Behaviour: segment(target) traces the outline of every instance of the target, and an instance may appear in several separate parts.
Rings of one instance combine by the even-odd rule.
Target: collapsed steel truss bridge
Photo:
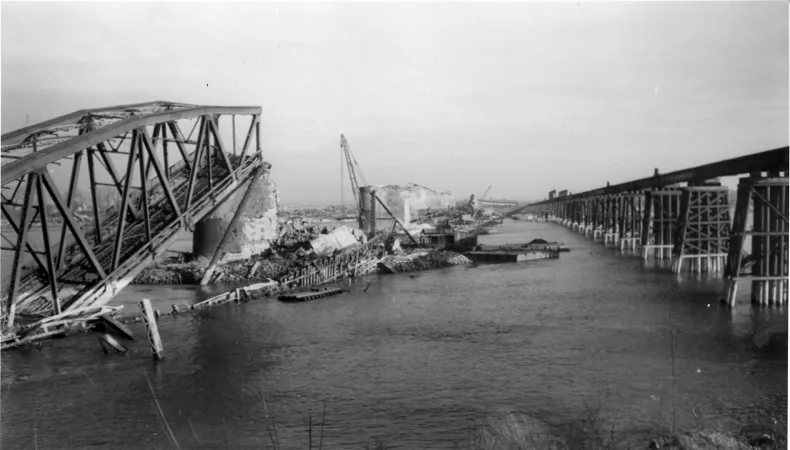
[[[260,132],[260,107],[201,106],[158,101],[149,103],[83,110],[2,135],[1,161],[3,262],[10,262],[10,271],[4,268],[2,288],[2,320],[5,330],[13,328],[16,320],[38,320],[107,303],[147,265],[174,243],[181,232],[188,229],[222,203],[247,182],[263,163]]]

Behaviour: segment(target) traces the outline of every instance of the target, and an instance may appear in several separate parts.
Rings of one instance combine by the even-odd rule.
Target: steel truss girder
[[[3,186],[16,181],[17,185],[11,197],[2,196],[2,211],[5,221],[15,231],[16,239],[4,238],[15,252],[10,286],[4,286],[2,306],[5,326],[12,327],[18,314],[43,316],[106,303],[151,261],[168,247],[182,230],[203,217],[223,202],[248,180],[254,168],[263,165],[260,136],[260,108],[194,107],[184,109],[127,118],[99,130],[83,129],[81,134],[63,145],[58,144],[21,158],[2,168]],[[218,119],[222,113],[232,114],[235,133],[235,115],[251,115],[241,155],[235,156],[236,135],[233,136],[233,155],[229,154],[221,136]],[[82,159],[86,159],[93,217],[81,226],[72,210]],[[100,215],[97,192],[99,185],[97,172],[102,168],[112,181],[110,186],[121,194],[121,208],[114,212],[112,207]],[[74,158],[67,194],[62,196],[46,166],[65,158]],[[196,119],[201,125],[197,145],[191,150],[176,120]],[[30,230],[36,218],[40,218],[44,249],[39,252],[30,241]],[[54,204],[54,216],[65,224],[61,232],[52,232],[47,211],[46,197]],[[120,134],[129,135],[129,152],[120,152],[107,141]],[[167,134],[173,137],[181,157],[179,161],[171,160],[167,152]],[[112,162],[111,154],[128,154],[120,177]],[[25,253],[31,255],[36,264],[32,272],[23,273],[22,260]],[[22,203],[14,199],[25,185]],[[145,126],[154,126],[153,138]],[[255,151],[248,151],[254,138]],[[67,234],[75,242],[67,244]]]
[[[261,107],[222,107],[200,106],[180,109],[145,115],[131,116],[112,125],[85,133],[65,142],[53,145],[42,151],[31,153],[17,160],[2,167],[0,174],[3,186],[31,172],[39,169],[86,148],[105,142],[119,134],[150,125],[208,115],[252,115],[257,116],[261,114]],[[8,135],[3,135],[2,140],[9,139]]]

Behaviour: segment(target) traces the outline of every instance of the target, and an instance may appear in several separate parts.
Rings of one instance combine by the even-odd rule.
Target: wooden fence
[[[335,255],[318,260],[309,261],[305,266],[291,271],[280,279],[281,285],[288,288],[304,287],[333,282],[348,277],[360,276],[377,271],[377,264],[379,260],[377,253],[378,247],[382,240],[382,235],[377,235],[359,248],[347,253]]]

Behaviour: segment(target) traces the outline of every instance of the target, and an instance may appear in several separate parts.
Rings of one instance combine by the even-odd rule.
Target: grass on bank
[[[593,423],[575,421],[561,433],[553,434],[536,431],[530,420],[515,414],[509,414],[475,430],[468,449],[473,450],[612,450],[629,449],[694,450],[754,450],[783,449],[787,448],[786,424],[776,426],[774,431],[751,437],[733,435],[711,430],[695,430],[673,436],[661,436],[645,439],[644,433],[627,437],[620,435],[621,441],[617,442],[614,430],[607,436],[601,427],[592,427]]]
[[[455,448],[470,450],[635,450],[639,449],[660,450],[763,450],[787,448],[787,424],[773,420],[773,431],[766,428],[763,433],[750,436],[737,436],[716,431],[699,429],[672,436],[667,429],[644,430],[634,433],[616,432],[612,426],[608,431],[604,428],[600,415],[586,407],[581,416],[558,426],[550,427],[524,415],[509,413],[483,423],[467,428],[467,441]],[[302,442],[281,442],[274,417],[264,398],[266,440],[261,447],[277,450],[284,448],[303,448],[307,450],[322,450],[329,447],[324,446],[324,424],[326,420],[326,404],[319,421],[314,421],[312,416],[302,417],[304,432]],[[189,444],[182,448],[173,434],[151,388],[160,424],[173,449],[189,448]],[[367,446],[364,450],[383,450],[399,448],[398,443],[381,440]],[[196,442],[200,442],[190,421],[190,428]],[[232,444],[227,443],[227,430],[225,442],[221,448],[233,448]]]

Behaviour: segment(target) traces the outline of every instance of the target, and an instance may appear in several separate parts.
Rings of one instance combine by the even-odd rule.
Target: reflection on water
[[[670,333],[674,333],[676,418],[681,428],[695,425],[694,409],[708,427],[736,432],[742,425],[786,412],[787,360],[752,348],[751,333],[787,330],[787,311],[750,306],[746,289],[733,311],[719,305],[723,282],[698,274],[672,275],[666,266],[625,256],[551,223],[507,223],[498,233],[480,238],[482,243],[493,244],[537,238],[562,241],[573,249],[556,260],[445,269],[409,276],[374,276],[352,283],[350,293],[301,304],[284,304],[271,299],[214,308],[194,314],[162,318],[160,327],[167,360],[153,364],[139,323],[132,327],[139,337],[128,357],[103,356],[94,335],[76,335],[40,349],[2,354],[2,448],[65,447],[168,448],[145,377],[150,379],[167,420],[182,448],[261,448],[267,441],[266,410],[274,416],[283,449],[307,446],[303,420],[319,421],[324,401],[328,410],[323,442],[327,448],[358,448],[382,438],[395,448],[449,448],[466,440],[465,429],[474,421],[512,410],[555,423],[574,416],[587,404],[602,404],[605,421],[620,430],[668,424],[672,413]],[[197,302],[220,291],[223,287],[132,286],[115,299],[134,315],[138,299],[148,297],[165,313],[172,302]]]

